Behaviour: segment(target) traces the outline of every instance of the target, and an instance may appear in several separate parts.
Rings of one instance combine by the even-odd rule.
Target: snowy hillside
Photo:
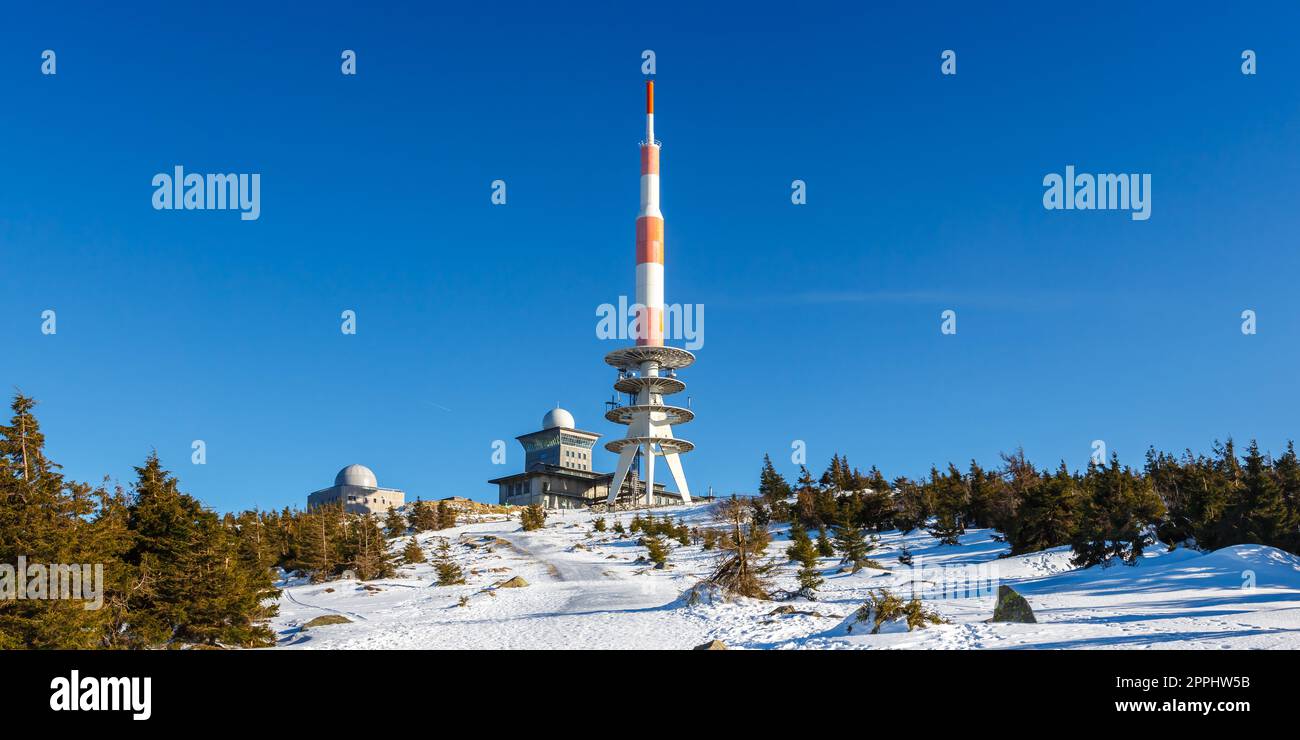
[[[522,533],[517,519],[482,522],[417,536],[428,555],[443,537],[451,537],[453,556],[466,572],[467,585],[436,586],[432,565],[402,566],[398,577],[366,583],[348,580],[285,585],[274,623],[280,647],[342,649],[424,648],[481,649],[689,648],[719,638],[731,648],[1208,648],[1300,648],[1300,558],[1270,547],[1241,545],[1209,553],[1154,547],[1137,566],[1072,570],[1068,547],[1004,559],[1007,547],[986,530],[970,531],[957,546],[944,546],[924,532],[885,533],[871,556],[887,569],[841,574],[837,558],[822,558],[825,582],[816,601],[755,601],[686,605],[679,595],[707,575],[718,555],[697,545],[672,545],[668,569],[655,570],[637,559],[646,553],[633,536],[594,532],[588,512],[552,513],[544,530]],[[850,635],[842,625],[872,590],[883,586],[905,598],[915,593],[951,623],[907,633]],[[1024,595],[1036,613],[1038,624],[985,623],[992,613],[998,583],[1010,585]],[[782,562],[774,585],[795,589],[795,566],[785,562],[786,530],[781,524],[766,555]],[[707,504],[654,510],[695,526],[710,523]],[[349,622],[299,629],[311,619],[329,615],[343,616]],[[914,557],[912,568],[901,566],[896,557],[905,545]],[[520,588],[495,587],[516,575],[530,584]],[[631,512],[616,516],[627,527]],[[396,552],[406,541],[393,541]]]

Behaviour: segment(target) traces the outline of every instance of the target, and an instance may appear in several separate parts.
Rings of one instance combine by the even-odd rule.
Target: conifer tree
[[[899,477],[893,482],[894,496],[894,511],[892,517],[894,524],[905,534],[924,526],[931,513],[929,498],[929,492],[924,485],[915,482],[905,477]]]
[[[1071,535],[1075,530],[1080,506],[1079,482],[1062,461],[1054,476],[1043,476],[1023,490],[1023,497],[1017,508],[1018,513],[1016,526],[1010,528],[1007,539],[1011,547],[1011,554],[1020,554],[1039,551],[1069,543]]]
[[[872,548],[872,544],[867,538],[864,530],[845,516],[836,526],[834,540],[835,549],[841,554],[841,562],[850,565],[854,574],[863,568],[873,564],[868,555]]]
[[[349,521],[346,545],[350,554],[351,566],[356,573],[359,580],[371,580],[390,577],[396,572],[381,528],[373,515],[366,513]]]
[[[931,485],[933,489],[933,499],[934,521],[928,530],[931,535],[939,540],[941,544],[952,545],[959,545],[959,536],[964,534],[969,498],[966,482],[961,473],[950,462],[946,475],[940,475],[935,467],[931,469]]]
[[[1125,467],[1120,467],[1117,455],[1113,454],[1109,466],[1091,464],[1083,480],[1083,503],[1071,542],[1074,564],[1082,568],[1097,564],[1109,565],[1111,558],[1118,558],[1127,565],[1135,564],[1148,543],[1145,531],[1164,514],[1163,504],[1152,490],[1149,481]]]
[[[426,561],[426,557],[422,549],[414,536],[409,539],[402,552],[402,557],[407,564],[412,564],[421,563]]]
[[[714,518],[723,526],[724,530],[718,545],[722,553],[721,560],[708,580],[731,594],[761,599],[768,599],[768,575],[773,567],[757,562],[769,539],[766,530],[755,528],[752,524],[752,507],[733,496],[714,505]]]
[[[816,542],[816,548],[817,552],[820,557],[830,557],[834,555],[834,549],[831,541],[826,534],[825,527],[818,529],[818,536]]]
[[[644,543],[647,549],[647,559],[659,566],[665,565],[667,561],[668,551],[666,546],[659,534],[649,534],[644,537]]]
[[[412,528],[415,533],[439,529],[439,521],[437,511],[433,503],[421,501],[417,501],[414,505],[414,507],[411,517],[411,522]]]
[[[454,561],[452,557],[449,540],[443,539],[439,544],[435,552],[434,563],[438,585],[443,586],[461,584],[465,583],[463,571]]]
[[[131,638],[140,646],[186,643],[229,644],[256,646],[273,644],[273,633],[262,622],[272,614],[261,602],[277,593],[269,570],[240,556],[238,540],[213,512],[205,510],[197,500],[179,491],[178,481],[164,468],[153,452],[137,470],[138,479],[134,488],[134,499],[128,510],[128,524],[135,537],[126,559],[138,574],[139,582],[128,598]]]
[[[1287,513],[1287,519],[1283,534],[1278,538],[1276,546],[1294,552],[1300,553],[1300,463],[1292,441],[1288,441],[1285,453],[1275,460],[1273,470],[1278,486],[1282,493]]]
[[[405,517],[393,507],[391,505],[387,510],[384,527],[387,532],[388,537],[393,538],[404,536],[408,529],[408,523]]]
[[[793,522],[789,531],[789,535],[791,543],[786,550],[786,554],[791,561],[798,560],[804,548],[815,551],[814,547],[807,531],[800,522]]]
[[[607,528],[607,519],[603,516],[593,519],[593,530],[596,532],[605,532]]]
[[[1288,512],[1282,490],[1272,473],[1271,462],[1260,450],[1256,441],[1252,440],[1247,450],[1238,496],[1225,511],[1226,529],[1232,532],[1232,540],[1237,543],[1280,545],[1287,536]]]
[[[684,521],[679,519],[673,531],[673,535],[678,542],[684,546],[691,544],[691,531]]]
[[[521,514],[521,526],[524,531],[531,531],[540,529],[545,525],[546,513],[545,509],[539,504],[532,504],[524,508]]]
[[[9,425],[0,425],[0,562],[15,566],[20,555],[30,563],[104,563],[106,577],[112,576],[121,548],[106,538],[101,540],[84,519],[95,511],[94,499],[105,492],[65,480],[58,465],[45,456],[45,440],[33,411],[37,402],[17,393],[11,402],[12,419]],[[59,599],[17,599],[10,597],[0,598],[0,648],[39,648],[80,649],[100,646],[104,642],[107,625],[112,615],[105,610],[85,610],[85,600]]]
[[[457,514],[456,510],[450,502],[444,500],[438,502],[436,517],[437,521],[436,528],[440,530],[452,528],[456,526],[457,522]]]
[[[774,468],[769,455],[765,454],[758,490],[758,494],[763,498],[769,507],[774,506],[780,502],[784,502],[791,494],[790,486],[783,476]]]
[[[293,564],[295,568],[308,572],[314,582],[328,580],[338,573],[344,560],[343,533],[343,513],[341,505],[331,504],[316,507],[298,517],[297,555]]]
[[[793,516],[807,526],[821,524],[818,515],[818,503],[817,499],[818,485],[812,478],[810,473],[806,466],[800,466],[800,475],[796,483],[795,493],[796,501]]]
[[[879,531],[893,527],[893,510],[892,488],[881,472],[874,465],[866,475],[862,485],[864,489],[856,516],[858,524]]]
[[[817,550],[805,531],[802,536],[790,549],[792,559],[799,563],[800,567],[797,574],[800,595],[810,600],[815,599],[815,593],[824,581],[818,569]]]
[[[622,535],[626,533],[624,526],[621,521],[616,518],[613,525],[612,529],[615,534]]]
[[[718,533],[716,529],[710,527],[702,530],[701,535],[701,546],[703,550],[712,550],[717,546],[718,538]]]

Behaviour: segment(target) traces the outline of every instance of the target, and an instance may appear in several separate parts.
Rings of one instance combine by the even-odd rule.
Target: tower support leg
[[[637,449],[634,445],[625,448],[620,452],[615,474],[611,482],[607,502],[611,507],[615,504],[624,482],[627,477]]]
[[[691,504],[691,498],[689,490],[680,457],[678,453],[665,453],[664,459],[668,466],[682,500],[682,504]]]
[[[647,443],[645,447],[646,475],[646,503],[647,509],[652,508],[654,501],[655,456],[653,443]]]

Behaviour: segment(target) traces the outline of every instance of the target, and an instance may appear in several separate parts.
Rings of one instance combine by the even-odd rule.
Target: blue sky
[[[684,462],[696,490],[753,491],[765,451],[790,475],[790,443],[802,439],[817,470],[837,451],[894,477],[1022,446],[1035,461],[1085,466],[1095,438],[1136,464],[1147,447],[1206,450],[1216,437],[1256,438],[1275,451],[1297,433],[1295,379],[1300,358],[1296,184],[1300,163],[1299,10],[1290,2],[1190,13],[1173,5],[1007,6],[656,3],[651,6],[598,2],[543,9],[530,4],[321,5],[311,11],[229,2],[212,11],[161,3],[132,10],[33,3],[7,10],[0,46],[0,383],[37,397],[52,456],[76,479],[121,479],[154,448],[187,489],[217,509],[300,505],[347,463],[361,462],[410,496],[495,498],[485,480],[522,468],[517,442],[558,401],[588,430],[620,435],[601,415],[615,374],[601,359],[616,343],[595,338],[596,306],[632,293],[642,95],[641,50],[655,49],[667,240],[667,301],[705,305],[705,343],[684,378],[698,419],[678,431],[699,446]],[[151,177],[178,164],[193,172],[261,172],[261,218],[247,223],[230,211],[153,211]],[[1073,163],[1082,172],[1151,173],[1152,218],[1138,223],[1122,212],[1044,211],[1042,177]],[[342,49],[358,51],[358,76],[339,74]],[[939,75],[941,50],[957,51],[958,75]],[[1242,49],[1258,52],[1259,75],[1240,74]],[[58,75],[40,75],[41,50],[57,51]],[[508,205],[490,205],[490,182],[507,181]],[[358,334],[339,332],[341,310],[358,311]],[[808,204],[790,204],[792,179],[807,181]],[[1258,312],[1258,335],[1240,333],[1242,310]],[[40,313],[57,310],[58,334],[42,336]],[[944,309],[958,311],[958,334],[939,333]],[[207,465],[189,463],[193,439],[207,442]],[[495,439],[509,442],[506,466],[490,462]],[[612,470],[613,456],[599,450],[596,467]]]

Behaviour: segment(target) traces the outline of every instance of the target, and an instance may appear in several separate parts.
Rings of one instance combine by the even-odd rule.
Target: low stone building
[[[347,513],[384,515],[390,507],[397,508],[404,504],[405,493],[399,489],[379,487],[374,472],[363,465],[353,464],[342,469],[336,476],[334,486],[313,492],[308,495],[308,509],[331,504],[341,504]]]

